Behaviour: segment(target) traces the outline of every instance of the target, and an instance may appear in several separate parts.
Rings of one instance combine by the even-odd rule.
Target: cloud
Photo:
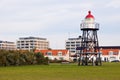
[[[41,8],[42,7],[35,8],[37,7],[31,8],[32,7],[28,8],[27,6],[27,11],[25,6],[25,9],[19,7],[17,7],[21,5],[12,5],[10,7],[10,5],[5,8],[5,12],[6,11],[8,12],[2,16],[1,17],[1,21],[0,19],[1,23],[0,25],[3,29],[3,31],[9,32],[13,31],[12,32],[18,31],[17,32],[25,31],[29,31],[39,29],[41,30],[46,29],[52,27],[52,25],[62,23],[60,22],[65,22],[67,20],[75,18],[80,14],[78,13],[77,13],[71,10],[71,9],[75,9],[73,8],[79,6],[77,5],[71,6],[70,4],[66,5],[62,4],[64,5],[55,5],[45,6]],[[5,29],[8,27],[10,27],[10,29],[8,30]],[[15,2],[13,3],[15,4]],[[13,4],[12,2],[11,4]],[[38,9],[39,8],[41,9]]]
[[[60,49],[65,48],[65,40],[67,40],[69,38],[77,38],[79,35],[79,33],[72,33],[72,34],[67,32],[65,33],[60,34],[48,35],[44,37],[48,37],[47,38],[50,42],[50,47],[53,49]]]
[[[119,36],[118,38],[119,34],[107,34],[101,33],[103,34],[98,34],[99,36],[98,35],[99,39],[99,45],[102,46],[120,46],[120,40]]]
[[[107,5],[107,7],[116,8],[120,8],[120,1],[118,0],[111,0]]]
[[[51,41],[50,42],[51,46],[55,48],[57,43],[58,48],[64,48],[64,42],[68,37],[69,36],[65,37],[66,34],[67,36],[69,32],[71,35],[76,34],[76,35],[70,37],[78,37],[82,33],[80,30],[80,26],[81,20],[83,20],[87,14],[87,10],[91,10],[96,19],[96,22],[100,23],[100,33],[105,33],[102,35],[107,34],[103,37],[105,38],[105,36],[109,36],[114,33],[115,34],[119,34],[119,31],[120,11],[117,10],[120,8],[119,4],[120,4],[118,0],[114,0],[100,1],[92,0],[94,1],[86,0],[82,1],[78,0],[72,1],[74,0],[1,0],[0,3],[0,35],[1,39],[11,40],[16,39],[23,36],[36,36],[49,38],[47,39]],[[116,32],[112,32],[113,30],[117,30]],[[105,43],[109,44],[106,42],[105,42]],[[113,36],[116,37],[118,36]]]

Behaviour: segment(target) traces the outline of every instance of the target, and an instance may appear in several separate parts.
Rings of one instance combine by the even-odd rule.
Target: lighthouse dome
[[[89,18],[94,19],[94,17],[95,16],[91,15],[91,11],[88,11],[88,15],[84,18],[87,19],[91,19]]]
[[[86,17],[85,16],[85,20],[82,21],[81,26],[81,30],[88,29],[89,30],[90,29],[95,30],[99,30],[99,24],[95,22],[95,18],[94,17],[91,13],[91,11],[88,11],[88,13]]]

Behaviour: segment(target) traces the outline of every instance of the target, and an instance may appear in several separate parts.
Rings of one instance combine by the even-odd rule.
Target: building
[[[63,49],[56,49],[54,50],[37,50],[34,52],[41,52],[44,56],[49,58],[51,60],[64,60],[69,61],[69,50]]]
[[[16,45],[17,43],[17,49],[20,50],[27,50],[40,49],[48,49],[49,47],[49,40],[48,42],[46,38],[32,37],[21,37],[20,39],[19,37],[19,41],[18,39]]]
[[[0,49],[7,50],[15,50],[16,48],[16,46],[14,42],[6,41],[0,41]]]
[[[120,61],[120,46],[100,46],[100,52],[102,53],[101,57],[102,61],[109,62],[116,61]]]
[[[80,47],[81,43],[81,36],[77,37],[79,38],[67,38],[69,39],[65,41],[65,48],[70,51],[70,55],[75,55],[76,53],[76,48],[79,47]]]

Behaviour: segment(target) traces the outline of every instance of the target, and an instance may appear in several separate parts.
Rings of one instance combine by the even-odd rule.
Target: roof
[[[119,54],[120,46],[99,46],[100,51],[102,51],[102,55],[109,55],[109,52],[112,51],[113,53],[113,55],[118,55]],[[76,50],[81,50],[82,48],[81,47],[77,47]]]
[[[76,38],[68,38],[68,40],[80,40],[81,38],[81,36],[80,36]]]
[[[105,49],[120,49],[120,46],[100,46],[97,48],[102,49],[100,48]],[[81,50],[82,48],[81,47],[77,47],[76,50]]]
[[[85,19],[92,18],[94,19],[94,17],[91,13],[91,11],[88,11],[88,14],[85,18]]]
[[[112,51],[113,55],[118,55],[119,53],[119,49],[102,49],[102,55],[109,55],[110,51]]]
[[[64,49],[63,50],[61,49],[57,49],[53,50],[37,50],[34,52],[40,52],[44,55],[46,55],[47,52],[52,52],[52,55],[58,55],[59,50],[61,53],[62,51],[62,55],[64,55],[68,53],[68,50]]]
[[[6,41],[4,41],[0,40],[0,43],[10,43],[14,44],[14,42]]]
[[[98,48],[107,49],[120,49],[120,46],[101,46]]]
[[[46,40],[46,38],[35,37],[29,36],[31,37],[22,37],[18,39],[37,39],[42,40]]]

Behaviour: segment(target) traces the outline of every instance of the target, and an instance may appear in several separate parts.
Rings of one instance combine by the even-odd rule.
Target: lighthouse
[[[92,15],[91,10],[90,12],[89,10],[87,15],[80,25],[80,28],[82,32],[81,40],[82,38],[81,42],[81,46],[78,48],[76,49],[79,50],[79,58],[78,65],[101,65],[101,58],[100,54],[99,45],[98,39],[97,32],[99,29],[99,24],[95,22],[95,17]]]

